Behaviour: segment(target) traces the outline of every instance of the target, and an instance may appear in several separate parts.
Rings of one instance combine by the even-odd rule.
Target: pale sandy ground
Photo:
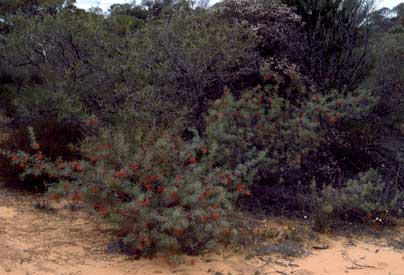
[[[0,188],[0,274],[20,275],[78,275],[135,274],[139,275],[158,274],[213,274],[217,275],[256,274],[296,274],[300,275],[317,274],[333,274],[338,275],[345,274],[404,275],[404,251],[395,250],[382,242],[378,243],[374,240],[357,240],[353,241],[346,238],[324,237],[329,244],[329,248],[318,250],[312,249],[307,256],[295,259],[286,259],[279,256],[269,255],[248,260],[242,255],[228,252],[217,255],[206,255],[199,257],[181,257],[181,264],[173,265],[168,258],[162,256],[152,259],[131,260],[124,256],[106,253],[105,248],[110,240],[109,230],[100,225],[85,213],[79,211],[61,210],[51,214],[32,208],[32,201],[38,199],[31,195],[23,195],[6,190]]]

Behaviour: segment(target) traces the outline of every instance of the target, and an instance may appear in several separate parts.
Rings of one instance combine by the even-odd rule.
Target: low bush
[[[24,169],[21,177],[45,177],[58,182],[60,184],[50,185],[50,198],[57,200],[64,197],[76,202],[80,201],[90,205],[100,216],[113,224],[117,232],[122,249],[129,253],[139,255],[150,255],[159,251],[182,252],[193,254],[199,253],[205,249],[217,245],[219,241],[228,241],[235,230],[231,224],[231,217],[234,213],[234,201],[249,191],[237,181],[235,175],[221,167],[212,167],[209,158],[209,147],[196,137],[188,143],[178,136],[166,134],[156,138],[152,136],[145,140],[135,154],[131,153],[124,136],[114,133],[115,138],[107,143],[87,143],[82,149],[83,159],[76,161],[63,161],[59,159],[53,161],[38,150],[32,155],[21,151],[16,153],[4,152],[14,164]],[[35,150],[36,142],[33,142],[33,146]]]
[[[312,195],[307,198],[312,205],[311,211],[314,215],[314,228],[320,231],[327,230],[339,221],[369,223],[377,223],[382,225],[386,225],[392,222],[391,218],[394,216],[402,216],[404,212],[404,190],[401,189],[396,182],[386,182],[376,170],[372,169],[366,172],[361,173],[355,178],[348,180],[343,188],[338,188],[332,187],[331,185],[324,187],[318,191],[315,190],[316,186],[312,186]]]

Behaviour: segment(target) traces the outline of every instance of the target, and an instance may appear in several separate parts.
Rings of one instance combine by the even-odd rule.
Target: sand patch
[[[0,219],[9,219],[15,217],[17,215],[17,211],[13,208],[9,207],[0,207]]]

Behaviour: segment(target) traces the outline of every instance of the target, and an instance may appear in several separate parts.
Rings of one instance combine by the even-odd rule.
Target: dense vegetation
[[[171,251],[195,254],[231,240],[237,233],[234,217],[243,211],[310,217],[316,229],[323,230],[341,222],[390,224],[393,217],[404,216],[404,109],[404,4],[392,9],[373,10],[373,2],[361,0],[225,0],[209,8],[205,1],[167,0],[144,1],[141,5],[131,4],[113,5],[107,15],[96,9],[86,11],[75,8],[73,0],[4,0],[0,4],[0,126],[12,130],[11,138],[1,143],[0,174],[7,184],[47,192],[52,200],[63,199],[90,206],[100,216],[114,225],[121,249],[137,255],[153,254],[159,251]]]

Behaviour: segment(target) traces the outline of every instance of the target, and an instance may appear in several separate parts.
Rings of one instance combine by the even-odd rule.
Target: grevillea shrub
[[[343,121],[359,118],[373,106],[374,98],[366,91],[358,91],[354,94],[341,95],[336,92],[331,92],[327,95],[313,94],[302,87],[298,75],[293,79],[289,89],[290,94],[297,94],[289,99],[289,95],[285,94],[286,89],[279,89],[278,84],[282,81],[281,76],[267,72],[263,76],[266,84],[250,91],[243,92],[239,99],[235,98],[226,88],[223,97],[215,101],[210,108],[207,124],[206,139],[210,152],[208,157],[215,167],[221,167],[235,172],[242,171],[248,177],[248,184],[257,182],[261,179],[275,178],[274,182],[267,182],[268,185],[286,179],[292,172],[300,169],[309,156],[316,153],[319,146],[327,133]]]
[[[21,127],[12,131],[8,138],[1,142],[0,148],[12,152],[22,151],[30,154],[34,154],[39,150],[45,155],[54,160],[61,156],[65,159],[75,159],[80,157],[80,153],[74,147],[83,138],[85,129],[83,127],[84,123],[62,122],[52,119],[36,121],[27,131],[27,127]],[[35,189],[44,190],[44,178],[38,177],[28,177],[23,180],[19,179],[19,174],[23,172],[23,165],[15,165],[7,158],[0,154],[0,176],[7,185],[12,186],[30,189]],[[32,147],[31,140],[35,140],[36,145],[36,149]],[[36,134],[34,138],[34,130]]]
[[[61,160],[51,161],[38,151],[34,154],[28,154],[21,151],[16,153],[3,152],[16,165],[23,163],[25,169],[21,177],[45,175],[51,179],[57,179],[59,183],[50,187],[50,198],[58,200],[63,197],[78,202],[83,202],[91,206],[100,216],[113,224],[119,238],[121,246],[128,253],[140,255],[149,255],[160,251],[181,252],[196,254],[223,241],[228,241],[235,231],[231,224],[231,218],[234,213],[234,201],[241,196],[248,195],[247,186],[237,179],[232,170],[227,170],[223,167],[212,167],[209,160],[210,148],[197,137],[187,143],[177,136],[166,134],[158,138],[148,138],[132,157],[125,150],[124,138],[117,138],[110,143],[92,144],[82,150],[86,156],[83,160],[66,162]],[[120,155],[116,154],[117,150],[121,150]]]

